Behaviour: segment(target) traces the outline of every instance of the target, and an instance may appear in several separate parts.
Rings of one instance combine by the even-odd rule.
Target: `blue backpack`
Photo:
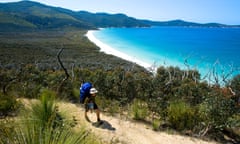
[[[87,82],[83,84],[82,85],[80,88],[80,103],[83,104],[86,98],[86,97],[90,96],[90,89],[92,88],[92,84],[89,82]]]

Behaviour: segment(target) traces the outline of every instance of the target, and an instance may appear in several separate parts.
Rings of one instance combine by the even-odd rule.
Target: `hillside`
[[[88,29],[95,29],[98,27],[128,27],[145,26],[149,26],[134,18],[129,17],[123,14],[117,14],[113,15],[102,13],[93,14],[88,12],[77,12],[62,8],[44,5],[40,3],[28,1],[19,1],[21,2],[9,3],[0,3],[0,31],[33,30],[40,30],[53,29],[58,30],[63,28]]]
[[[1,18],[1,30],[12,30],[10,31],[19,30],[33,30],[54,29],[58,29],[68,27],[77,27],[82,29],[86,29],[93,28],[93,26],[89,26],[91,25],[86,22],[83,22],[75,18],[70,15],[63,12],[61,12],[61,9],[48,6],[39,3],[28,1],[20,1],[22,2],[12,3],[0,4],[1,10],[0,8]]]
[[[70,71],[73,67],[93,69],[99,68],[103,68],[107,70],[112,69],[118,67],[122,67],[125,69],[132,69],[134,65],[134,70],[145,70],[143,68],[123,59],[110,55],[108,55],[102,52],[99,52],[99,48],[88,40],[85,36],[86,31],[80,30],[71,31],[65,30],[63,31],[55,31],[21,32],[0,32],[0,67],[4,69],[18,69],[25,66],[29,64],[36,65],[40,70],[52,69],[57,70],[61,69],[58,61],[56,56],[61,48],[64,48],[60,57],[65,67]],[[111,63],[108,62],[111,61]]]
[[[240,27],[240,25],[229,25],[217,23],[204,23],[204,24],[193,22],[189,22],[182,20],[178,20],[162,21],[163,22],[157,21],[153,21],[145,20],[144,22],[147,24],[155,26],[171,26],[186,27]]]
[[[85,11],[74,11],[58,7],[54,7],[42,4],[37,2],[27,1],[19,1],[21,2],[7,3],[0,3],[0,31],[21,31],[51,30],[74,29],[83,30],[96,29],[100,27],[138,27],[161,26],[177,26],[200,27],[240,27],[239,25],[226,25],[222,24],[214,23],[201,24],[193,22],[187,22],[182,20],[162,21],[157,21],[143,20],[130,17],[124,14],[119,14],[97,13],[92,13]]]

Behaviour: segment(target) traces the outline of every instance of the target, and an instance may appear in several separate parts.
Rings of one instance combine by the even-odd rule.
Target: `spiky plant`
[[[82,144],[80,143],[88,144],[92,144],[99,143],[94,139],[93,139],[88,131],[82,127],[77,132],[72,129],[73,125],[60,114],[54,100],[55,95],[52,91],[44,90],[41,95],[40,100],[35,102],[28,108],[24,110],[20,119],[16,121],[12,121],[6,126],[0,127],[0,144]],[[3,125],[3,123],[0,124]]]

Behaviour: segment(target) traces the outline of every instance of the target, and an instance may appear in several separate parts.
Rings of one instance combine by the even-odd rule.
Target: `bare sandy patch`
[[[153,131],[150,127],[145,124],[141,123],[137,123],[132,121],[120,119],[116,117],[108,116],[104,114],[101,113],[101,119],[102,119],[104,123],[99,127],[95,127],[94,124],[87,122],[84,117],[84,110],[81,106],[73,104],[60,102],[62,103],[58,103],[60,111],[65,111],[77,119],[78,123],[77,127],[75,127],[80,129],[81,125],[85,125],[88,130],[92,132],[97,136],[102,139],[103,142],[108,143],[131,144],[217,144],[217,142],[209,141],[205,141],[200,139],[184,136],[172,134],[169,134],[165,132],[159,132]],[[89,113],[89,117],[92,122],[96,122],[96,117],[95,113]]]

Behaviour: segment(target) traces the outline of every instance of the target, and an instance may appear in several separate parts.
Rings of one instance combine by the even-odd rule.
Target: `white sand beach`
[[[152,66],[152,65],[141,61],[124,53],[120,52],[106,44],[102,42],[93,35],[95,34],[93,34],[95,30],[89,30],[86,35],[90,41],[96,44],[100,49],[100,51],[104,52],[104,53],[113,55],[119,57],[128,61],[133,62],[147,69],[148,71]]]

